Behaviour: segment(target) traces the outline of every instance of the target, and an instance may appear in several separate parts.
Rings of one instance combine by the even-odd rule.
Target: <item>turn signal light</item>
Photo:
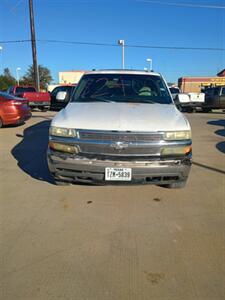
[[[49,147],[54,150],[62,152],[65,152],[73,154],[77,154],[79,151],[77,147],[72,145],[63,144],[59,143],[57,143],[50,141],[49,143]]]

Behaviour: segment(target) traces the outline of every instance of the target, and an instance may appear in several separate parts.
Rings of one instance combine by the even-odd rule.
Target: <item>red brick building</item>
[[[218,73],[217,76],[213,77],[182,77],[178,79],[178,85],[181,91],[185,93],[194,92],[201,92],[201,90],[205,87],[225,85],[225,69],[224,69]]]

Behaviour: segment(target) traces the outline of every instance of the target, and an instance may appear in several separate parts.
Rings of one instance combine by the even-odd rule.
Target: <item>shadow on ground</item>
[[[206,124],[218,126],[222,126],[224,128],[215,131],[215,134],[220,136],[225,137],[225,119],[222,119],[218,120],[210,121]],[[225,142],[220,142],[216,144],[216,147],[220,152],[225,153]]]
[[[14,157],[17,161],[18,166],[26,173],[30,175],[33,178],[53,184],[53,180],[49,172],[47,164],[46,155],[47,148],[48,142],[48,135],[50,120],[46,120],[29,127],[24,130],[23,135],[16,135],[21,138],[21,142],[13,148],[11,152]]]

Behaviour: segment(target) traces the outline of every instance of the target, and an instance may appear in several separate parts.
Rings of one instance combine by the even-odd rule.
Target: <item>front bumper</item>
[[[159,158],[146,160],[123,160],[95,159],[91,159],[77,155],[73,157],[48,149],[47,156],[49,169],[53,176],[57,179],[69,182],[80,182],[108,184],[113,182],[105,181],[105,167],[116,168],[132,168],[132,180],[124,183],[129,183],[168,184],[187,180],[191,165],[191,155],[184,158],[164,159]]]
[[[185,108],[189,108],[202,107],[204,103],[202,102],[192,102],[180,103],[180,102],[176,104],[178,105]]]
[[[38,107],[50,108],[50,102],[46,101],[29,101],[29,105],[31,108]]]

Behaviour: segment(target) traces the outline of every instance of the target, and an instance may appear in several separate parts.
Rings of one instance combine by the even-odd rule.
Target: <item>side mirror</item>
[[[66,91],[61,91],[57,93],[56,96],[56,100],[59,101],[65,101],[67,93]]]

